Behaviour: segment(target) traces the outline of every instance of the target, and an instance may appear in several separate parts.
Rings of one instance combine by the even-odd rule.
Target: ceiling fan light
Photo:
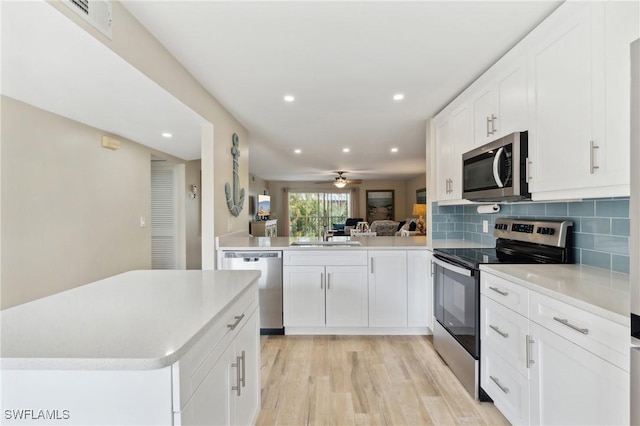
[[[336,179],[335,177],[334,185],[338,188],[343,188],[346,186],[347,182],[345,178],[343,177],[337,177]]]

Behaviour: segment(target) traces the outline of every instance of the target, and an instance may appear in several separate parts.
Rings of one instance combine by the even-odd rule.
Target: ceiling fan
[[[333,181],[324,181],[314,182],[317,184],[321,184],[330,182],[334,184],[336,187],[341,188],[345,187],[348,184],[358,184],[362,183],[362,179],[357,179],[349,180],[343,175],[347,172],[343,171],[336,171],[337,175],[339,176],[335,177]]]

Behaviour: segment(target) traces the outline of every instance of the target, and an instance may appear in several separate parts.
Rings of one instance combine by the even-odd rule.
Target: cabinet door
[[[325,326],[325,266],[283,266],[283,292],[284,326]]]
[[[531,424],[594,425],[614,425],[629,424],[629,373],[624,371],[566,339],[532,322],[530,328],[532,338],[531,391]]]
[[[512,71],[508,73],[499,81],[497,86],[498,98],[497,108],[498,112],[497,117],[492,124],[492,128],[495,137],[502,137],[517,131],[528,131],[527,106],[528,108],[526,66],[523,61],[516,65]]]
[[[243,327],[239,332],[234,342],[234,364],[239,365],[241,382],[240,387],[240,395],[238,396],[236,391],[232,391],[232,415],[231,424],[244,425],[253,424],[257,417],[259,406],[260,379],[259,350],[259,311],[257,308],[251,315]],[[234,375],[231,379],[232,383],[236,384],[238,372],[236,368],[230,369]]]
[[[437,200],[445,200],[451,198],[451,180],[454,158],[455,158],[454,147],[451,140],[449,119],[447,116],[443,121],[436,124],[436,153],[437,157],[436,166],[436,192]]]
[[[432,317],[433,319],[432,306],[433,282],[431,272],[431,263],[432,253],[427,250],[407,250],[407,291],[408,313],[408,327],[428,327],[432,328]]]
[[[340,327],[364,327],[368,326],[368,297],[367,266],[326,266],[326,325],[331,327],[335,326]]]
[[[597,43],[591,42],[601,38],[594,30],[592,20],[598,20],[592,15],[603,6],[595,3],[586,3],[575,6],[580,9],[551,32],[548,37],[533,48],[529,56],[529,73],[533,89],[530,110],[532,117],[529,144],[532,167],[530,187],[532,193],[585,187],[593,184],[591,176],[597,171],[591,167],[598,159],[599,149],[591,149],[591,142],[604,149],[603,131],[604,115],[603,104],[604,82],[602,68],[602,54]]]
[[[232,424],[231,413],[232,383],[231,376],[235,377],[235,371],[232,371],[231,365],[234,361],[234,350],[232,343],[219,359],[210,371],[205,379],[196,390],[189,401],[180,413],[175,413],[174,424],[189,426],[192,425],[220,425],[222,426]]]
[[[496,88],[492,86],[487,88],[479,94],[473,102],[473,130],[475,145],[478,146],[496,139],[495,132],[493,129],[498,122],[498,101]]]
[[[407,327],[407,264],[406,251],[400,250],[390,250],[386,251],[369,251],[369,327]]]

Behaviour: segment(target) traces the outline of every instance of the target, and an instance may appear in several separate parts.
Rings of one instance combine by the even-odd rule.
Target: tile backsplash
[[[432,211],[432,239],[464,239],[492,246],[496,243],[492,233],[496,217],[509,217],[526,219],[569,220],[574,221],[574,254],[575,262],[601,268],[613,270],[618,272],[629,273],[629,198],[607,198],[568,202],[550,202],[546,203],[528,202],[509,204],[500,204],[501,210],[494,214],[478,214],[476,205],[438,206],[434,201]],[[488,221],[489,233],[482,233],[484,220]]]

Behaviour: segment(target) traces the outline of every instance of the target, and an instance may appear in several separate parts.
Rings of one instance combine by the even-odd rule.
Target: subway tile
[[[595,249],[595,244],[594,235],[590,234],[578,233],[574,233],[574,243],[575,247],[582,249]]]
[[[470,240],[477,243],[481,243],[481,238],[480,234],[474,233],[468,233],[470,234],[466,234],[469,238]]]
[[[495,246],[495,238],[490,234],[482,234],[481,237],[481,242],[483,245],[490,246]]]
[[[581,250],[581,263],[587,265],[605,269],[611,269],[611,256],[609,253],[605,253],[587,250]]]
[[[497,215],[510,216],[512,213],[512,205],[510,204],[501,204],[500,207],[500,212],[496,214],[499,214]]]
[[[512,204],[511,208],[513,217],[514,216],[526,216],[527,214],[527,204]]]
[[[629,256],[614,255],[613,254],[612,258],[611,266],[613,271],[629,274],[630,259]]]
[[[580,232],[584,233],[599,234],[611,234],[611,219],[607,218],[592,218],[580,218]]]
[[[438,240],[445,239],[447,238],[447,234],[446,232],[434,231],[432,233],[432,240]]]
[[[464,233],[465,232],[475,233],[477,230],[476,224],[470,223],[465,223]]]
[[[565,202],[560,202],[558,203],[547,203],[546,206],[546,215],[549,216],[567,216],[568,210],[567,203]]]
[[[463,213],[466,215],[470,215],[477,214],[477,206],[475,205],[465,205],[463,206]]]
[[[455,223],[439,223],[438,226],[438,231],[455,231]]]
[[[581,262],[581,250],[577,248],[574,248],[573,251],[573,263],[578,264],[582,263]]]
[[[568,215],[572,217],[588,217],[595,216],[595,201],[582,201],[580,202],[574,202],[568,203]]]
[[[527,210],[527,214],[530,216],[545,216],[546,210],[546,204],[544,203],[531,203],[530,205],[529,203]]]
[[[463,235],[465,235],[461,232],[455,231],[453,232],[448,232],[446,233],[447,237],[447,239],[463,239]]]
[[[606,217],[629,218],[629,203],[628,199],[617,199],[615,200],[600,200],[596,201],[596,215],[599,217]]]
[[[447,222],[448,216],[449,215],[439,214],[436,214],[432,215],[432,223],[442,223]]]
[[[594,235],[594,249],[598,251],[606,252],[614,254],[618,254],[629,255],[629,238],[616,236],[604,235]],[[580,235],[586,235],[585,233]]]
[[[455,214],[464,214],[464,206],[462,205],[456,205],[455,208]]]
[[[457,231],[463,232],[464,230],[465,223],[460,222],[456,222],[455,224],[454,222],[455,228],[454,230]]]
[[[448,222],[458,223],[459,222],[464,222],[464,216],[462,215],[457,214],[453,215],[453,214],[448,216]]]
[[[611,234],[620,236],[624,236],[629,237],[630,235],[630,219],[619,219],[615,218],[611,220]]]

